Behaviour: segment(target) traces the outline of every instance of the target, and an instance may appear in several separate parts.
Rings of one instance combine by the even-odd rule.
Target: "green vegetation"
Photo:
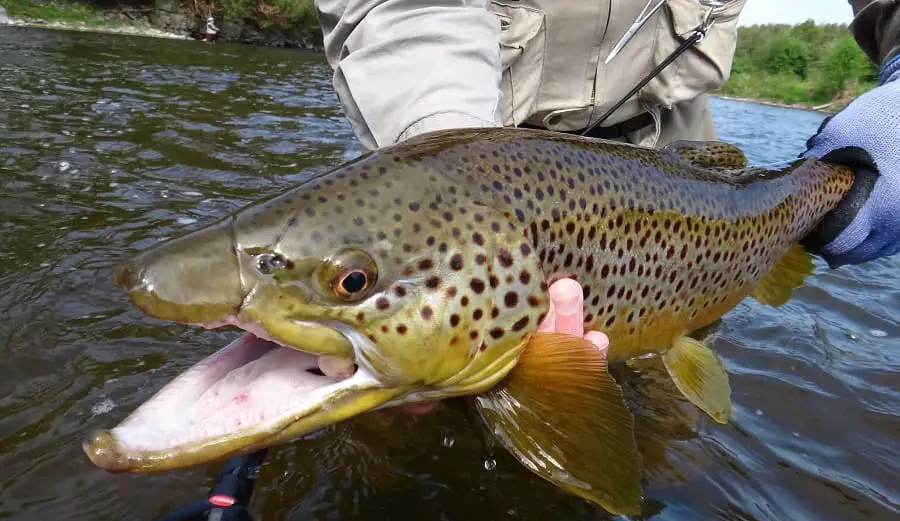
[[[6,9],[9,16],[20,18],[33,19],[45,21],[62,21],[83,23],[87,25],[107,25],[112,23],[103,17],[103,12],[85,3],[60,0],[49,0],[37,2],[30,0],[0,0],[0,4]]]
[[[817,25],[811,20],[795,26],[781,25],[758,25],[740,28],[731,78],[720,90],[722,94],[748,98],[765,99],[779,102],[812,106],[834,103],[831,108],[836,109],[858,95],[874,87],[877,80],[877,68],[859,47],[846,26],[833,24]]]
[[[221,13],[226,19],[235,21],[245,19],[254,20],[260,28],[274,27],[288,27],[298,24],[311,24],[318,28],[315,11],[314,0],[222,0],[214,1],[208,6],[213,8],[214,12]]]

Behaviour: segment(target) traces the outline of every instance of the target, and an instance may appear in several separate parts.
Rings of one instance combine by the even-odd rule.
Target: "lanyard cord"
[[[580,135],[584,136],[607,119],[619,108],[670,64],[688,49],[701,41],[705,38],[707,32],[714,22],[710,15],[712,8],[711,6],[704,20],[693,32],[691,36],[687,39],[648,74],[624,96],[608,110],[595,122],[582,131]]]

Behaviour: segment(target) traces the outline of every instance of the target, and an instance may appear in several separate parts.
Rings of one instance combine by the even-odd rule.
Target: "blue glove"
[[[848,264],[857,264],[894,254],[900,251],[900,80],[900,55],[889,62],[882,68],[879,86],[856,99],[840,112],[826,119],[820,127],[818,133],[807,141],[807,150],[802,156],[812,156],[849,166],[856,172],[857,178],[850,192],[835,211],[831,212],[816,231],[805,242],[807,247],[824,258],[832,268]]]

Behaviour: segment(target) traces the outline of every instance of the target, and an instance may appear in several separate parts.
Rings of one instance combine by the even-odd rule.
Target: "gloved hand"
[[[830,213],[819,228],[804,242],[806,246],[823,257],[833,268],[848,264],[857,264],[894,254],[900,251],[900,142],[900,61],[896,58],[883,67],[880,86],[859,97],[838,113],[826,119],[817,133],[809,139],[803,157],[811,156],[848,165],[858,174],[852,189],[835,211]]]

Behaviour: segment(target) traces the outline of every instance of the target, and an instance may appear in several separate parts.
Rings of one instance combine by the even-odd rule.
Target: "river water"
[[[122,257],[286,187],[361,153],[330,87],[330,69],[319,54],[251,47],[0,27],[0,438],[0,518],[92,520],[148,519],[204,496],[219,465],[154,475],[111,475],[94,468],[80,450],[80,439],[92,429],[112,426],[173,377],[238,334],[229,330],[207,331],[155,321],[138,312],[111,284],[110,269]],[[888,520],[900,516],[900,258],[835,271],[819,263],[817,273],[787,306],[775,311],[748,299],[723,319],[713,345],[729,369],[735,405],[732,423],[717,426],[681,399],[655,359],[625,379],[638,414],[638,436],[647,468],[645,520]],[[603,520],[605,514],[533,476],[504,452],[490,456],[459,411],[443,407],[421,418],[372,413],[269,452],[251,506],[257,519],[330,520],[414,519],[443,520]],[[712,100],[720,136],[743,147],[757,164],[794,158],[823,115],[722,100]],[[496,468],[484,470],[491,456]]]

